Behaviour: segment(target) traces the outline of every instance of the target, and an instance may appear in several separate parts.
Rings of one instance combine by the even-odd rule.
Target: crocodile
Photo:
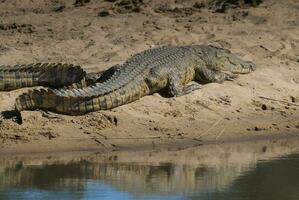
[[[249,61],[244,60],[231,53],[229,50],[209,45],[190,45],[186,46],[164,46],[143,51],[134,55],[124,63],[113,68],[113,73],[105,82],[93,84],[87,87],[80,89],[34,89],[20,95],[16,100],[15,107],[16,111],[31,110],[39,109],[48,110],[58,113],[69,115],[82,115],[94,111],[111,109],[137,100],[144,96],[152,94],[157,92],[163,94],[174,97],[182,96],[200,88],[202,84],[214,82],[221,83],[226,80],[233,80],[240,74],[246,74],[255,70],[255,64]],[[194,84],[188,84],[193,80]]]

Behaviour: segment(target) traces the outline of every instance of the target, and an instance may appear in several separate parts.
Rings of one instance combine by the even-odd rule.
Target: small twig
[[[299,104],[294,103],[282,100],[279,100],[267,97],[261,96],[259,96],[259,98],[269,100],[275,101],[287,104],[295,106],[298,106],[299,108]]]
[[[98,133],[96,134],[102,137],[106,140],[107,140],[107,136],[106,136],[102,134]]]
[[[222,131],[217,135],[215,139],[217,140],[225,131],[225,129],[226,128],[222,129]]]
[[[44,117],[50,119],[62,119],[60,117],[53,115],[54,114],[47,112],[49,111],[40,110],[40,111],[42,115],[42,117]]]
[[[223,118],[221,118],[213,124],[210,128],[203,133],[202,134],[201,133],[199,137],[201,137],[207,134],[209,134],[207,133],[211,130],[222,121]]]
[[[196,103],[205,108],[209,110],[214,111],[213,109],[203,103],[198,101],[197,103],[196,101]]]
[[[202,142],[202,140],[197,138],[184,137],[184,139],[190,139],[196,141]]]
[[[110,144],[98,138],[94,137],[90,138],[99,144],[106,148],[110,146]]]
[[[99,140],[97,138],[93,138],[94,141],[103,146],[106,147],[104,144],[105,143],[103,143]]]

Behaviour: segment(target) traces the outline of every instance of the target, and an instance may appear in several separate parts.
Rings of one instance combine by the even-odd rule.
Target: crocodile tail
[[[8,91],[20,88],[26,87],[41,86],[60,87],[70,85],[78,82],[84,78],[86,74],[80,66],[76,66],[72,64],[50,63],[38,63],[34,64],[21,65],[9,66],[0,66],[0,91]]]
[[[15,104],[15,110],[18,111],[29,110],[33,110],[34,108],[34,101],[32,101],[32,94],[28,93],[24,93],[17,97]]]
[[[86,81],[85,77],[80,81],[67,86],[62,87],[63,90],[67,90],[78,89],[82,89],[88,86],[90,83]]]
[[[43,67],[40,71],[38,78],[38,85],[46,86],[55,87],[55,88],[60,87],[71,85],[75,83],[79,82],[85,77],[86,73],[80,66],[71,64],[63,64],[59,63],[57,64],[53,63],[55,64],[50,64]]]
[[[36,74],[33,70],[35,66],[34,64],[31,64],[27,65],[17,65],[11,66],[5,65],[0,66],[0,91],[8,91],[24,87],[30,87],[35,85],[35,81],[34,78]]]
[[[91,112],[101,110],[106,110],[132,102],[148,94],[149,94],[149,89],[146,83],[141,81],[137,82],[134,81],[124,87],[102,96],[97,97],[92,99],[84,99],[78,97],[81,95],[77,94],[78,98],[70,98],[70,96],[58,97],[52,89],[31,90],[26,93],[20,95],[16,100],[15,107],[16,111],[31,110],[39,109],[48,110],[68,115],[82,115]]]
[[[15,110],[21,112],[19,111],[30,110],[34,110],[39,108],[47,110],[47,109],[51,109],[53,106],[57,104],[57,100],[53,94],[52,92],[47,89],[39,89],[41,90],[34,89],[36,90],[29,90],[29,91],[18,96],[15,102]]]
[[[58,112],[69,115],[82,115],[91,112],[102,110],[106,110],[114,108],[137,100],[144,96],[148,95],[150,91],[146,83],[142,81],[143,82],[132,82],[127,85],[126,86],[105,95],[86,100],[85,101],[77,102],[73,104],[65,110],[59,110]]]

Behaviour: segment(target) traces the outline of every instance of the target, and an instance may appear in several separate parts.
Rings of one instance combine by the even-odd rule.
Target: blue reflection
[[[90,200],[94,199],[109,200],[183,200],[187,199],[186,197],[173,195],[162,196],[158,195],[150,195],[130,194],[130,193],[117,190],[110,186],[105,184],[90,180],[91,181],[87,181],[84,190],[76,190],[76,188],[69,188],[69,187],[59,191],[55,190],[51,191],[45,189],[25,188],[0,188],[0,199],[7,200],[16,200],[20,199],[25,200],[56,200],[54,199],[60,200],[83,199]]]

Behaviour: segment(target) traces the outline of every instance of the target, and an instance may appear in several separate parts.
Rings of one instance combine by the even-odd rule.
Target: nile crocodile
[[[207,45],[192,45],[188,46],[166,46],[150,49],[134,55],[123,64],[113,68],[113,74],[105,82],[93,84],[87,87],[80,89],[50,89],[32,90],[19,96],[16,101],[15,108],[18,111],[40,109],[48,110],[69,115],[81,115],[90,112],[100,110],[106,110],[132,102],[142,97],[156,92],[163,93],[167,92],[171,96],[181,96],[201,87],[198,83],[203,84],[213,82],[221,83],[226,80],[232,80],[238,76],[235,74],[245,74],[254,70],[255,66],[252,62],[243,60],[232,54],[229,50]],[[198,82],[192,84],[186,85],[192,81]]]

